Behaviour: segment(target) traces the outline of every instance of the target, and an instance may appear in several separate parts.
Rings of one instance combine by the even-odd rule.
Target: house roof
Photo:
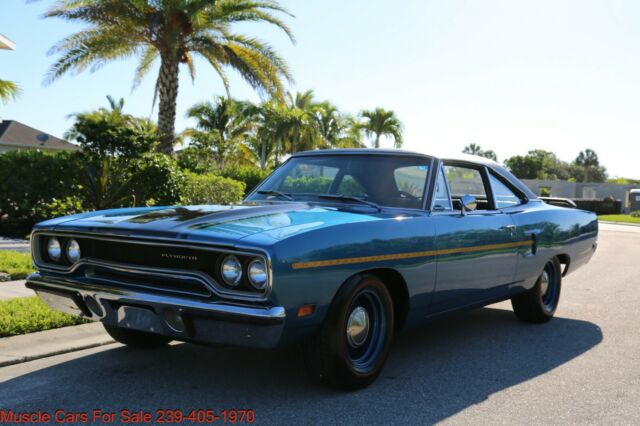
[[[1,34],[0,35],[0,49],[12,50],[16,50],[15,49],[16,46],[14,42],[9,39]]]
[[[0,145],[5,146],[9,146],[18,148],[35,149],[64,150],[73,151],[78,149],[77,146],[61,139],[43,132],[14,120],[5,120],[0,122]]]

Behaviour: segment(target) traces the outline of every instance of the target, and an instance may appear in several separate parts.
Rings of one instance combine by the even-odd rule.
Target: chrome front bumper
[[[278,306],[254,306],[223,302],[207,302],[172,296],[154,294],[104,286],[85,281],[34,273],[28,277],[26,286],[34,290],[47,305],[56,310],[85,317],[91,320],[100,321],[107,324],[165,335],[177,340],[207,343],[228,344],[253,347],[275,347],[279,343],[285,323],[285,308]],[[128,321],[126,317],[126,309],[147,312],[148,320],[143,326],[137,322]],[[172,327],[172,322],[167,319],[175,318],[176,314],[183,320],[184,327]]]

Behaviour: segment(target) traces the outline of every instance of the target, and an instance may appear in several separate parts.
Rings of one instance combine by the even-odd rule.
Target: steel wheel
[[[359,294],[352,304],[350,313],[347,319],[345,327],[345,332],[347,343],[348,356],[355,370],[361,373],[365,373],[371,370],[372,365],[376,362],[384,345],[386,334],[385,330],[386,326],[385,309],[382,301],[376,292],[370,290],[366,290]]]
[[[327,385],[347,390],[361,389],[372,383],[381,372],[387,357],[393,336],[394,325],[393,318],[393,303],[387,287],[376,275],[355,275],[345,283],[335,297],[321,328],[303,347],[307,369],[313,378]]]
[[[561,289],[561,273],[560,264],[557,258],[552,258],[545,266],[534,287],[524,293],[517,295],[511,299],[514,312],[519,319],[528,322],[541,323],[550,320],[554,315],[558,305]]]

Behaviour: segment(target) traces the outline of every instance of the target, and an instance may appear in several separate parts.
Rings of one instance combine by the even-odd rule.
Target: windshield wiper
[[[292,196],[289,194],[280,191],[274,190],[258,190],[257,192],[258,194],[274,196],[278,196],[287,200],[292,201],[294,200]]]
[[[339,200],[346,201],[355,201],[375,208],[379,211],[382,210],[381,206],[378,204],[356,196],[347,195],[343,194],[318,194],[317,196],[318,198],[327,199]]]

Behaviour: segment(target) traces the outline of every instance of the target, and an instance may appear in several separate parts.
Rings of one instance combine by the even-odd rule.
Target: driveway
[[[179,343],[155,352],[134,351],[117,344],[0,368],[0,408],[19,410],[53,410],[60,408],[71,411],[142,409],[153,412],[160,408],[254,408],[258,424],[364,423],[527,424],[637,424],[640,404],[640,281],[639,277],[640,233],[616,228],[601,231],[599,248],[591,263],[565,279],[557,318],[544,326],[519,323],[506,302],[470,313],[454,316],[398,336],[384,372],[374,385],[360,392],[342,393],[318,387],[307,379],[296,349],[270,351],[235,348],[205,348]]]

